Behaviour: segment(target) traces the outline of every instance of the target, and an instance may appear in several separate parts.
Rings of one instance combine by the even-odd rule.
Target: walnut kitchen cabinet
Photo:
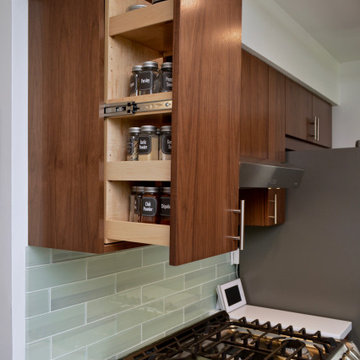
[[[243,50],[242,57],[242,85],[241,108],[240,154],[243,159],[248,159],[280,163],[285,161],[285,76],[255,56]],[[281,224],[285,221],[285,189],[240,189],[240,200],[245,200],[245,225],[260,226],[269,226]]]
[[[236,241],[227,237],[237,235],[239,216],[228,209],[238,209],[238,182],[239,142],[235,134],[239,133],[240,102],[233,94],[241,94],[241,76],[234,76],[234,69],[241,69],[241,18],[242,2],[238,0],[196,0],[169,0],[152,5],[142,0],[104,0],[29,0],[29,245],[95,253],[114,251],[147,244],[170,246],[170,264],[177,265],[231,251],[237,247]],[[171,181],[171,226],[128,222],[128,212],[130,188],[133,181]],[[161,125],[172,124],[173,153],[171,161],[125,162],[126,133],[129,127],[147,124]],[[133,97],[128,97],[128,82],[132,65],[155,59],[160,62],[173,57],[173,92]],[[147,8],[126,13],[126,8],[133,3],[148,4]],[[144,113],[138,110],[144,106],[153,110]]]
[[[316,138],[316,144],[330,148],[332,147],[332,108],[330,104],[325,101],[314,95],[313,96],[313,112],[314,122],[316,118],[317,125],[316,128],[316,135],[314,134],[314,138]]]
[[[245,225],[250,226],[260,226],[265,227],[279,225],[285,222],[286,202],[286,189],[240,189],[240,199],[245,201],[246,206],[245,213]]]
[[[331,135],[332,131],[332,114],[331,105],[318,97],[300,85],[287,78],[286,81],[286,135],[298,139],[309,142],[316,145],[330,148],[332,143]]]

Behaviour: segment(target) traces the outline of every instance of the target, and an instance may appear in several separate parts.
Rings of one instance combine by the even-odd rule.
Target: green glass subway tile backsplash
[[[49,289],[44,289],[46,290],[43,290],[32,292],[26,294],[26,316],[29,317],[46,313],[50,311],[50,300]]]
[[[74,283],[67,285],[59,286],[51,289],[51,310],[55,310],[63,308],[95,299],[101,298],[115,293],[115,287],[116,277],[114,274],[103,277],[90,280],[86,280]]]
[[[215,290],[217,284],[226,282],[235,278],[235,268],[230,265],[230,255],[226,254],[176,267],[168,265],[169,249],[165,247],[147,246],[116,253],[103,255],[95,255],[59,250],[28,247],[26,256],[27,272],[26,316],[27,360],[115,360],[147,344],[206,316],[215,309]]]
[[[66,354],[78,349],[99,341],[103,339],[111,336],[116,334],[117,330],[117,326],[115,317],[111,317],[104,320],[93,323],[80,327],[74,329],[54,336],[52,342],[52,353],[53,357],[55,357]]]
[[[82,348],[84,349],[79,350],[63,356],[56,358],[56,360],[87,360],[87,353],[86,348]]]
[[[141,287],[134,289],[116,294],[112,296],[107,296],[87,303],[87,321],[91,322],[108,316],[113,315],[132,308],[137,306],[141,304]]]
[[[44,340],[32,343],[33,344],[27,344],[26,349],[26,360],[46,360],[51,359],[51,339],[49,338]]]

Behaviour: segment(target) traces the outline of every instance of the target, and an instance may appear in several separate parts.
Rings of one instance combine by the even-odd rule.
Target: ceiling
[[[352,61],[360,60],[360,0],[275,0],[280,6],[316,40],[340,63]]]

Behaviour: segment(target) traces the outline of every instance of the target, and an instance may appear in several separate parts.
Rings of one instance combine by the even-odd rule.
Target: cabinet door
[[[332,147],[332,108],[330,104],[314,95],[313,98],[313,114],[317,119],[317,133],[316,142],[320,145],[328,147]]]
[[[285,86],[286,80],[285,76],[273,68],[269,67],[269,113],[268,117],[269,127],[268,159],[277,162],[285,162],[285,114],[286,104],[285,100],[286,94],[286,88]]]
[[[29,0],[29,245],[87,252],[97,252],[112,251],[116,249],[115,245],[104,246],[104,195],[103,172],[104,146],[104,120],[99,118],[99,106],[103,103],[104,83],[104,0],[57,0],[47,1]],[[123,242],[120,248],[136,245]]]
[[[315,133],[314,120],[312,108],[312,94],[300,85],[289,79],[286,79],[286,135],[308,141],[315,142]]]
[[[227,210],[238,208],[239,141],[237,136],[239,132],[241,81],[241,20],[242,2],[238,0],[199,0],[195,1],[179,0],[174,3],[174,63],[173,114],[172,122],[173,132],[171,218],[170,263],[176,265],[228,252],[236,248],[237,242],[226,237],[237,235],[239,220],[239,216]]]
[[[279,225],[285,222],[286,189],[240,189],[240,200],[245,200],[245,226],[268,226]]]
[[[259,159],[268,159],[269,157],[269,76],[269,66],[259,59],[245,51],[242,51],[242,71],[241,108],[240,146],[242,157],[249,157]]]

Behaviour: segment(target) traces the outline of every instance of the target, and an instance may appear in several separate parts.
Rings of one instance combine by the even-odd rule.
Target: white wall
[[[316,41],[283,10],[274,0],[243,0],[243,43],[245,47],[261,57],[266,59],[267,62],[274,65],[283,72],[324,97],[335,104],[339,103],[338,79],[338,62]]]
[[[333,108],[333,147],[337,148],[350,147],[354,147],[356,140],[360,140],[360,61],[341,64],[340,69],[340,78],[339,82],[340,88],[340,101],[341,105]]]
[[[11,196],[12,205],[11,209],[12,223],[12,314],[13,339],[13,360],[20,360],[25,359],[25,296],[24,292],[25,286],[25,251],[28,241],[28,131],[28,12],[28,0],[12,0],[12,100],[11,137],[12,145],[11,149],[12,157],[12,189]]]
[[[0,43],[1,47],[0,64],[0,187],[0,287],[1,291],[0,304],[0,339],[1,359],[8,360],[25,360],[25,297],[24,293],[25,285],[25,249],[27,242],[27,71],[27,12],[27,0],[0,0]]]
[[[1,48],[0,59],[0,156],[0,232],[1,236],[0,243],[0,287],[1,291],[0,302],[0,341],[1,357],[5,360],[10,360],[12,352],[12,334],[11,330],[12,326],[11,311],[11,105],[11,19],[11,0],[2,0],[0,3],[0,44]]]

